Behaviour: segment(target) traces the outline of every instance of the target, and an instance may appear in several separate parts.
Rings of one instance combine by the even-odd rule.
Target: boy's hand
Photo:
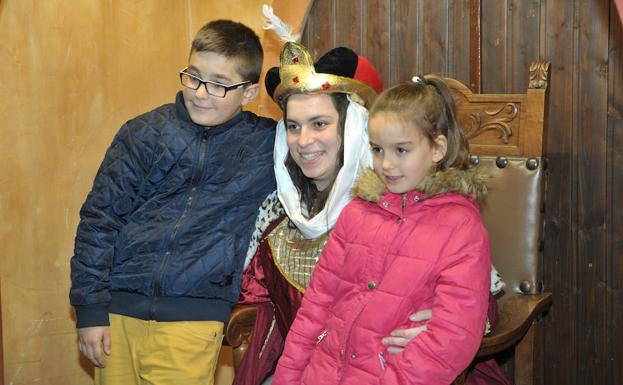
[[[94,327],[77,328],[78,338],[78,344],[80,352],[95,365],[101,368],[105,367],[105,361],[102,352],[102,346],[103,348],[103,352],[107,355],[111,355],[111,344],[109,326],[98,326]]]
[[[390,337],[386,337],[382,339],[382,343],[388,347],[388,353],[395,355],[403,351],[409,341],[410,341],[422,332],[427,330],[427,324],[412,328],[396,330],[392,331]],[[427,309],[416,312],[409,317],[412,322],[429,321],[432,317],[432,309]]]

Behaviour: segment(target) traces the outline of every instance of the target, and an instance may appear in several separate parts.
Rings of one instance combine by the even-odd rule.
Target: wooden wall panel
[[[578,306],[577,321],[575,333],[578,337],[578,344],[581,348],[582,357],[578,357],[578,383],[588,383],[605,384],[608,373],[607,347],[607,331],[605,313],[594,311],[596,308],[606,310],[606,230],[607,195],[606,170],[607,93],[608,89],[607,69],[608,49],[608,0],[596,0],[591,2],[580,2],[576,11],[579,30],[578,39],[577,73],[578,87],[575,95],[576,103],[577,124],[574,128],[576,141],[577,171],[573,188],[577,190],[577,253],[573,256],[578,265],[576,287],[581,295],[577,298]],[[600,23],[595,20],[605,21]]]
[[[420,8],[422,13],[421,20],[423,20],[421,38],[423,42],[422,49],[422,67],[420,71],[423,73],[431,73],[448,74],[448,0],[440,0],[438,1],[425,1]],[[435,23],[426,22],[429,20],[435,20]],[[398,56],[395,60],[399,60]]]
[[[481,0],[481,31],[482,35],[481,39],[482,59],[482,92],[495,93],[499,92],[502,93],[506,91],[507,77],[507,64],[506,60],[508,47],[507,40],[507,4],[508,0]]]
[[[482,16],[482,70],[483,92],[517,93],[524,92],[529,79],[527,69],[533,61],[537,60],[540,56],[541,3],[537,1],[509,0],[482,0],[481,4]]]
[[[545,37],[546,47],[545,58],[552,58],[550,90],[550,125],[547,148],[547,155],[550,166],[546,199],[546,222],[545,229],[547,240],[544,245],[544,282],[546,290],[554,293],[553,305],[543,325],[542,340],[544,346],[545,366],[542,384],[556,383],[575,384],[577,372],[570,369],[569,365],[576,365],[577,353],[580,348],[575,331],[577,323],[577,298],[573,285],[577,275],[575,239],[573,229],[575,225],[577,197],[573,189],[576,167],[573,146],[573,135],[576,118],[572,112],[578,110],[574,102],[576,67],[575,52],[574,48],[578,30],[574,28],[574,7],[565,6],[567,0],[556,0],[545,3],[547,18]]]
[[[623,283],[623,241],[623,216],[620,211],[613,208],[620,204],[623,193],[623,93],[623,44],[623,29],[619,21],[623,21],[618,15],[613,3],[610,8],[610,54],[608,60],[608,131],[606,140],[607,146],[607,164],[609,168],[606,176],[609,185],[607,191],[607,201],[609,205],[607,213],[607,225],[610,230],[607,235],[607,273],[606,288],[608,293],[606,318],[609,341],[623,341]],[[608,358],[612,363],[612,369],[608,371],[607,384],[623,384],[623,343],[611,343],[608,347]]]
[[[444,75],[453,74],[453,77],[474,90],[475,85],[470,84],[470,33],[471,29],[470,22],[470,0],[464,0],[460,1],[449,1],[448,32],[448,64]]]
[[[341,45],[341,40],[337,40],[335,34],[337,26],[335,15],[335,5],[333,1],[316,1],[310,11],[309,20],[317,20],[317,22],[307,24],[302,37],[302,43],[309,47],[311,55],[315,60],[334,47]],[[345,11],[348,9],[342,9]]]
[[[390,50],[390,36],[389,32],[390,18],[389,0],[367,0],[366,11],[362,19],[366,21],[364,45],[362,52],[376,67],[384,85],[389,83],[390,73],[391,57],[387,54]]]
[[[341,22],[336,23],[336,46],[341,45],[351,48],[358,53],[362,53],[366,39],[364,37],[364,23],[362,17],[365,13],[362,1],[344,0],[335,0],[335,18]]]
[[[524,92],[525,86],[529,80],[529,72],[524,70],[540,55],[539,48],[541,5],[540,1],[509,0],[507,7],[508,16],[507,17],[507,56],[505,60],[507,64],[507,84],[504,92],[509,93],[520,92]]]
[[[465,51],[469,44],[469,13],[474,4],[480,4],[482,92],[526,92],[529,63],[538,59],[551,61],[548,133],[545,146],[549,172],[546,200],[543,276],[545,289],[554,293],[554,304],[542,323],[539,354],[543,359],[537,370],[540,384],[623,384],[623,293],[623,220],[619,210],[623,205],[623,57],[621,24],[612,0],[575,1],[559,0],[480,0],[474,1],[390,0],[388,9],[390,46],[381,62],[386,87],[408,79],[412,73],[431,71],[442,72],[466,82],[477,71],[467,58],[475,52]],[[374,29],[376,36],[382,36],[386,14],[376,20],[369,7],[361,16],[364,31]],[[307,28],[315,28],[322,18],[322,13],[316,13],[308,22]],[[316,0],[315,7],[322,7],[331,0]]]
[[[390,25],[390,48],[389,55],[392,59],[391,69],[392,69],[388,82],[384,83],[385,87],[407,81],[414,75],[422,73],[421,53],[421,45],[423,44],[422,33],[422,14],[420,11],[419,3],[406,1],[393,1],[391,4],[390,14],[393,15]]]

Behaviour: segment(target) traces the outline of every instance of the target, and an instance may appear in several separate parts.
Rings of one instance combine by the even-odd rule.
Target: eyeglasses
[[[251,81],[246,81],[230,85],[225,85],[220,83],[204,80],[195,75],[186,72],[188,68],[188,66],[179,72],[181,84],[185,87],[196,90],[203,84],[208,94],[216,97],[223,98],[225,97],[228,91],[238,89],[246,85],[251,83]]]

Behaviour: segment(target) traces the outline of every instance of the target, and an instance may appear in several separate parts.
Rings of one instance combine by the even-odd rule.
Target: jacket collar
[[[421,181],[416,190],[416,191],[422,195],[420,199],[427,199],[442,194],[451,192],[459,194],[473,199],[481,205],[485,203],[487,192],[486,183],[489,177],[476,167],[470,167],[468,170],[462,170],[453,168],[442,171],[438,171],[430,173]],[[371,202],[379,202],[387,191],[386,186],[372,169],[364,170],[352,190],[352,195]]]
[[[228,130],[233,127],[238,126],[248,113],[244,111],[238,113],[229,120],[219,125],[215,126],[207,127],[199,125],[193,122],[188,112],[184,103],[183,95],[182,91],[179,91],[176,96],[175,105],[176,113],[181,120],[198,130],[200,132],[204,130],[204,128],[209,128],[211,136]]]

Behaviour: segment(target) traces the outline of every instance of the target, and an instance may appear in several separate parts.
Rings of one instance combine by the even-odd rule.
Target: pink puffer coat
[[[482,338],[487,314],[491,265],[488,236],[480,217],[479,207],[472,197],[481,198],[487,193],[483,177],[470,171],[449,170],[432,174],[425,178],[419,191],[400,195],[387,192],[379,178],[372,172],[365,172],[354,191],[359,198],[352,201],[343,211],[316,268],[300,309],[288,335],[284,351],[277,368],[273,385],[290,384],[320,385],[325,384],[450,384],[474,358]],[[433,315],[427,330],[410,342],[403,352],[397,355],[389,355],[380,340],[394,330],[418,325],[408,321],[408,316],[418,310],[432,308]]]

